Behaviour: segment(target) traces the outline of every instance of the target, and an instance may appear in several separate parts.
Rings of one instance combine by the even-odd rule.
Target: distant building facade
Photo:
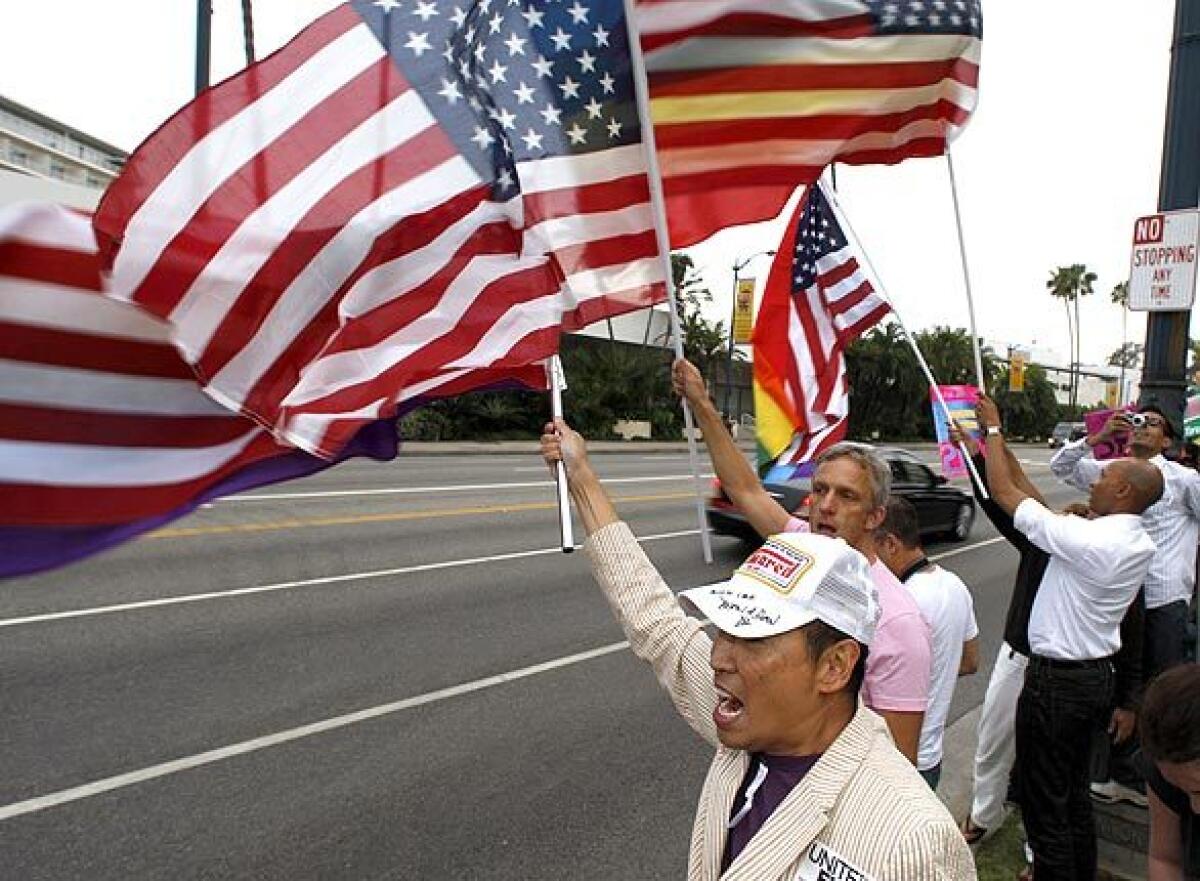
[[[127,157],[124,151],[0,95],[0,170],[63,183],[102,192],[121,170]]]
[[[1089,409],[1099,404],[1107,404],[1115,400],[1121,403],[1136,402],[1140,388],[1141,372],[1140,368],[1121,368],[1116,366],[1081,364],[1078,370],[1078,405]],[[1025,352],[1030,366],[1036,365],[1042,368],[1054,390],[1057,403],[1065,405],[1070,403],[1072,373],[1068,359],[1063,358],[1057,350],[1034,343],[1029,345],[991,340],[984,340],[1006,368],[1010,352],[1016,349]]]

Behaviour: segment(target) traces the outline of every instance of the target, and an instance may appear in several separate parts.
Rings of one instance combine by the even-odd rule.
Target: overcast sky
[[[1046,294],[1045,282],[1054,266],[1082,262],[1100,275],[1096,294],[1082,309],[1084,361],[1102,361],[1121,342],[1121,312],[1109,304],[1108,291],[1127,275],[1133,220],[1156,209],[1174,4],[1166,0],[984,0],[985,31],[980,106],[973,121],[954,148],[980,334],[989,339],[1068,351],[1064,308]],[[195,1],[191,0],[67,0],[57,3],[5,3],[0,39],[0,93],[124,149],[131,149],[191,97],[194,78]],[[845,208],[900,313],[913,329],[939,324],[967,327],[967,311],[946,164],[940,160],[913,160],[898,166],[838,170],[839,191]],[[719,302],[713,314],[728,314],[732,260],[763,248],[765,231],[728,230],[694,254]],[[254,0],[259,56],[274,49],[338,0]],[[237,71],[244,63],[239,0],[214,0],[213,82]],[[1143,341],[1144,318],[1131,314],[1128,339]],[[758,260],[755,275],[766,277],[766,259]]]

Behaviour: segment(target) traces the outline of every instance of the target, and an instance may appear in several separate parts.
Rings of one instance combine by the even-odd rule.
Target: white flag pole
[[[945,155],[949,172],[960,250],[969,316],[972,344],[975,362],[978,386],[983,393],[987,393],[976,321],[971,280],[965,241],[964,229],[953,161],[948,146]]]
[[[822,184],[818,184],[835,212],[838,222],[855,245],[855,252],[863,258],[866,270],[873,280],[876,290],[891,306],[892,314],[899,325],[905,338],[909,344],[937,402],[941,407],[948,422],[950,418],[950,411],[927,362],[913,336],[909,331],[882,284],[869,256],[854,231],[834,194],[830,193]],[[964,440],[958,447],[982,497],[988,499],[989,497]]]
[[[659,169],[653,125],[650,112],[648,82],[644,58],[640,43],[640,32],[636,22],[634,0],[624,0],[627,32],[630,43],[631,64],[640,121],[642,141],[646,156],[652,208],[657,240],[664,271],[670,309],[670,320],[676,358],[684,358],[682,330],[680,323],[670,258],[670,244],[661,176]],[[700,477],[700,467],[693,416],[685,398],[681,399],[692,474],[695,488],[697,510],[704,561],[709,564],[713,560],[711,542],[704,506],[705,486]]]
[[[560,460],[555,463],[555,472],[561,541],[562,553],[572,553],[575,548],[569,500],[569,494],[564,463]],[[551,399],[551,411],[553,420],[563,419],[562,392],[566,387],[565,376],[559,356],[555,354],[546,363],[546,370]]]

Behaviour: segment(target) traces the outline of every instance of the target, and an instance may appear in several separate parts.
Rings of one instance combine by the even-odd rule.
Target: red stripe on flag
[[[561,248],[553,252],[565,276],[591,269],[617,265],[638,257],[658,256],[656,231],[652,230],[588,242],[580,245]]]
[[[121,413],[0,404],[0,423],[4,424],[4,438],[8,440],[97,447],[103,446],[188,449],[200,449],[230,442],[254,429],[253,423],[235,414],[208,416],[171,416],[137,413]]]
[[[131,376],[171,379],[194,380],[194,374],[172,345],[139,341],[124,338],[64,331],[27,324],[17,324],[0,321],[0,359],[74,369],[100,371]]]
[[[0,242],[0,263],[4,275],[43,284],[57,285],[81,290],[100,291],[102,287],[100,268],[94,253],[87,253],[64,247],[52,247],[31,242],[10,239]]]
[[[878,90],[927,87],[946,80],[956,81],[973,88],[978,85],[979,66],[965,58],[934,61],[833,65],[793,64],[767,64],[751,67],[665,71],[651,76],[655,98],[681,97],[750,92],[762,93],[822,90]]]
[[[608,181],[571,188],[559,189],[527,194],[523,198],[526,226],[532,226],[549,220],[587,214],[618,210],[649,201],[650,197],[648,181],[644,173]]]
[[[563,330],[574,331],[603,319],[623,314],[632,310],[646,308],[664,300],[666,295],[664,282],[628,291],[608,292],[604,297],[586,300],[574,309],[564,314],[562,320]]]

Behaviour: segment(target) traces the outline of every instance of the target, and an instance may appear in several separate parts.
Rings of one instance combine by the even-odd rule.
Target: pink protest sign
[[[1119,432],[1110,439],[1097,444],[1092,450],[1095,459],[1103,460],[1128,456],[1127,446],[1129,437],[1127,432]],[[1095,434],[1101,430],[1115,411],[1111,409],[1099,409],[1084,414],[1084,421],[1088,435]],[[1134,408],[1130,406],[1124,408],[1124,412],[1131,412]]]
[[[938,442],[943,475],[948,478],[966,477],[968,471],[961,450],[950,442],[947,424],[951,419],[956,422],[973,437],[979,437],[979,428],[975,409],[979,396],[978,388],[970,385],[938,386],[949,412],[944,411],[931,388],[931,400],[934,424]]]

